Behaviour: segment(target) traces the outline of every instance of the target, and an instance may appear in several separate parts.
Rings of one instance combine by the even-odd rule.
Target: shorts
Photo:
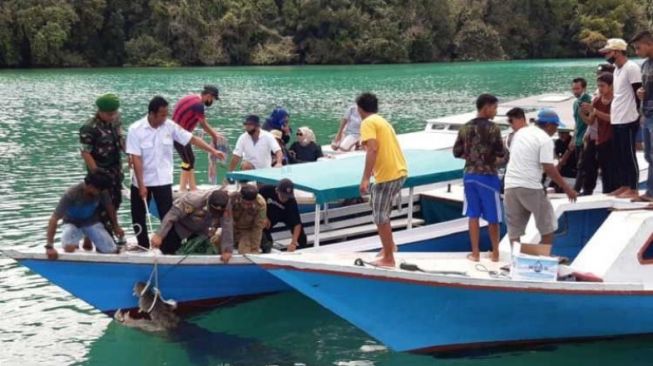
[[[376,225],[386,224],[390,222],[390,215],[393,205],[393,201],[400,192],[406,178],[403,177],[396,180],[373,184],[370,190],[371,192],[371,200],[373,215],[373,220]]]
[[[557,228],[557,221],[551,204],[543,189],[518,188],[510,188],[505,190],[504,202],[506,206],[506,215],[509,237],[514,239],[523,236],[531,214],[533,214],[538,231],[542,235],[552,234]]]
[[[360,137],[355,135],[346,135],[340,142],[338,145],[338,150],[345,151],[351,151],[355,149],[360,140]]]
[[[179,154],[182,161],[181,165],[181,169],[185,171],[190,171],[194,169],[195,160],[195,156],[192,147],[191,142],[184,146],[177,142],[174,142],[174,146],[176,150]]]
[[[465,173],[463,178],[464,186],[464,192],[463,215],[474,219],[482,218],[490,224],[497,224],[502,222],[502,207],[500,194],[501,188],[501,181],[497,175],[487,174],[475,174]]]
[[[102,223],[98,222],[91,225],[79,227],[69,223],[65,223],[62,228],[62,234],[61,241],[63,246],[79,246],[79,242],[84,236],[88,237],[95,246],[97,251],[101,253],[116,253],[117,247],[113,239]]]

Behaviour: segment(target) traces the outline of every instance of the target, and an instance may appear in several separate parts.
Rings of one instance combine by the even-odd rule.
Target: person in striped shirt
[[[172,119],[185,130],[192,132],[199,124],[207,134],[211,136],[214,142],[220,141],[225,139],[208,124],[205,115],[205,108],[211,106],[215,100],[219,100],[219,91],[217,87],[212,85],[206,85],[200,95],[194,94],[186,96],[179,100],[175,107]],[[175,148],[182,159],[179,191],[192,191],[197,190],[194,169],[195,157],[191,145],[184,146],[175,142]]]

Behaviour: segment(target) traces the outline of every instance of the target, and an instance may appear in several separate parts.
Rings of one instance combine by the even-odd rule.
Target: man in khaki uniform
[[[229,202],[231,206],[231,211],[233,219],[234,237],[238,250],[239,254],[259,253],[262,235],[267,217],[266,212],[266,203],[264,198],[259,194],[256,186],[247,184],[243,186],[239,192],[235,192],[230,195]],[[221,235],[216,235],[211,240],[214,245],[222,244],[223,239]]]
[[[164,217],[160,228],[150,241],[154,247],[160,247],[163,254],[174,254],[181,246],[181,241],[195,235],[203,236],[209,238],[213,236],[217,228],[221,228],[219,248],[223,262],[228,262],[231,257],[233,249],[233,221],[228,193],[219,189],[205,191],[193,191],[185,193],[174,201],[172,207]]]

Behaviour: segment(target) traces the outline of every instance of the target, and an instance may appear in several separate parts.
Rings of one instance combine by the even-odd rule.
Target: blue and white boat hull
[[[437,275],[375,268],[319,264],[319,259],[303,262],[302,256],[250,257],[278,278],[396,351],[435,352],[514,344],[555,342],[565,340],[596,338],[653,333],[653,317],[647,316],[653,312],[653,292],[632,284],[574,283],[556,282],[542,285],[508,280],[470,278],[461,276]],[[347,263],[352,264],[355,256],[349,255]],[[331,263],[328,258],[322,263]]]
[[[147,282],[153,270],[154,257],[146,255],[132,255],[128,257],[117,255],[77,253],[73,254],[60,253],[60,259],[53,261],[48,260],[40,253],[23,253],[9,250],[4,253],[73,295],[105,313],[112,313],[118,309],[129,309],[137,307],[137,299],[133,294],[133,286],[137,281]],[[175,300],[181,306],[217,304],[226,299],[261,295],[290,290],[288,286],[241,256],[236,256],[229,265],[222,264],[218,256],[168,256],[158,256],[159,289],[165,298]]]

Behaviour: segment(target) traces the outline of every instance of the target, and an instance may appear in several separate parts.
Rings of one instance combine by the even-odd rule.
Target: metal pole
[[[414,191],[414,187],[410,187],[409,190],[408,214],[407,228],[412,230],[413,224],[412,225],[413,218],[413,211]]]
[[[329,220],[328,207],[329,207],[328,203],[324,203],[324,224],[327,225],[329,224]]]
[[[320,222],[321,221],[320,214],[320,209],[321,207],[319,203],[316,203],[315,207],[315,211],[314,232],[314,247],[318,247],[319,245]]]

